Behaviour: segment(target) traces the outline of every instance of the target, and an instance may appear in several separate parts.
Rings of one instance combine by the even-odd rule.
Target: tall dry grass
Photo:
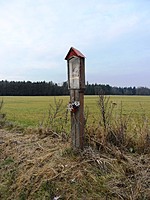
[[[88,122],[86,125],[86,133],[87,145],[92,146],[98,149],[99,150],[105,150],[105,151],[109,150],[113,147],[116,147],[122,150],[127,151],[132,153],[136,152],[141,153],[146,153],[150,152],[150,134],[149,119],[148,119],[143,110],[143,114],[138,114],[136,117],[132,115],[133,113],[126,115],[123,114],[123,105],[120,101],[119,112],[115,110],[119,108],[118,107],[116,103],[111,101],[109,96],[101,95],[99,95],[98,104],[99,114],[99,118],[98,123],[95,123],[96,120],[94,120],[92,125],[88,125]],[[86,121],[88,121],[87,118]]]

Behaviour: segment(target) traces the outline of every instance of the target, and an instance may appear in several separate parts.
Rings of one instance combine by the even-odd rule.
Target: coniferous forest
[[[0,81],[0,96],[58,96],[69,95],[68,85],[67,82],[63,82],[62,84],[58,84],[51,81],[49,82],[41,81],[41,82],[21,81],[11,81],[4,80]],[[105,94],[106,95],[150,95],[150,88],[144,87],[113,87],[107,84],[106,85],[102,84],[90,84],[87,82],[86,84],[85,95],[97,95],[101,93]]]

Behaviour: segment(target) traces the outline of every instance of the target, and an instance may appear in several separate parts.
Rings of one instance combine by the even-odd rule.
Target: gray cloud
[[[51,0],[21,0],[7,0],[0,3],[0,79],[15,80],[45,80],[50,80],[60,82],[66,80],[66,64],[64,60],[65,55],[71,46],[78,48],[86,55],[87,73],[87,78],[92,82],[101,82],[101,78],[96,74],[103,74],[103,81],[114,84],[114,75],[110,74],[115,71],[115,85],[118,79],[118,85],[122,84],[121,79],[124,79],[124,72],[128,69],[130,74],[137,74],[131,82],[128,78],[128,85],[133,84],[135,79],[136,86],[144,83],[148,86],[148,79],[143,80],[144,74],[147,75],[150,62],[149,56],[150,50],[150,43],[149,39],[150,29],[150,17],[149,10],[150,2],[145,0],[143,1],[129,0],[125,1],[109,0],[96,0],[90,1],[68,0],[61,1]],[[144,70],[139,72],[143,76],[137,75],[139,67]],[[103,68],[108,69],[103,71]]]

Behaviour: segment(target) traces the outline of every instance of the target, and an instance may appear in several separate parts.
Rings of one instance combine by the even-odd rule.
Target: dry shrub
[[[41,123],[40,121],[39,127],[42,128],[40,127],[44,128],[49,129],[58,133],[65,132],[69,131],[68,130],[69,125],[68,121],[68,114],[67,105],[65,105],[64,106],[62,98],[57,100],[54,96],[54,100],[53,104],[49,103],[48,117],[47,119],[43,119]]]
[[[99,123],[95,123],[96,120],[93,120],[93,124],[89,126],[87,124],[86,129],[86,135],[87,145],[91,146],[96,147],[96,149],[107,151],[107,149],[112,148],[111,146],[115,146],[119,148],[120,148],[120,150],[128,151],[132,153],[136,152],[141,153],[149,153],[150,151],[150,135],[149,122],[145,115],[133,117],[132,113],[131,112],[128,116],[123,114],[123,110],[122,101],[121,103],[119,112],[115,112],[115,109],[116,103],[110,101],[110,97],[105,96],[100,94],[98,104],[100,112],[99,121]],[[120,113],[118,114],[115,113]]]
[[[4,126],[6,122],[6,115],[5,112],[4,114],[2,110],[4,105],[4,101],[2,99],[0,102],[0,128],[4,127]]]

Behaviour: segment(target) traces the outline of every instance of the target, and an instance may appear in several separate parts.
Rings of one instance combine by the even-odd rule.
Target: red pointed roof
[[[75,56],[82,58],[85,58],[85,56],[78,50],[72,47],[71,47],[68,53],[65,58],[65,60],[67,60],[72,57]]]

